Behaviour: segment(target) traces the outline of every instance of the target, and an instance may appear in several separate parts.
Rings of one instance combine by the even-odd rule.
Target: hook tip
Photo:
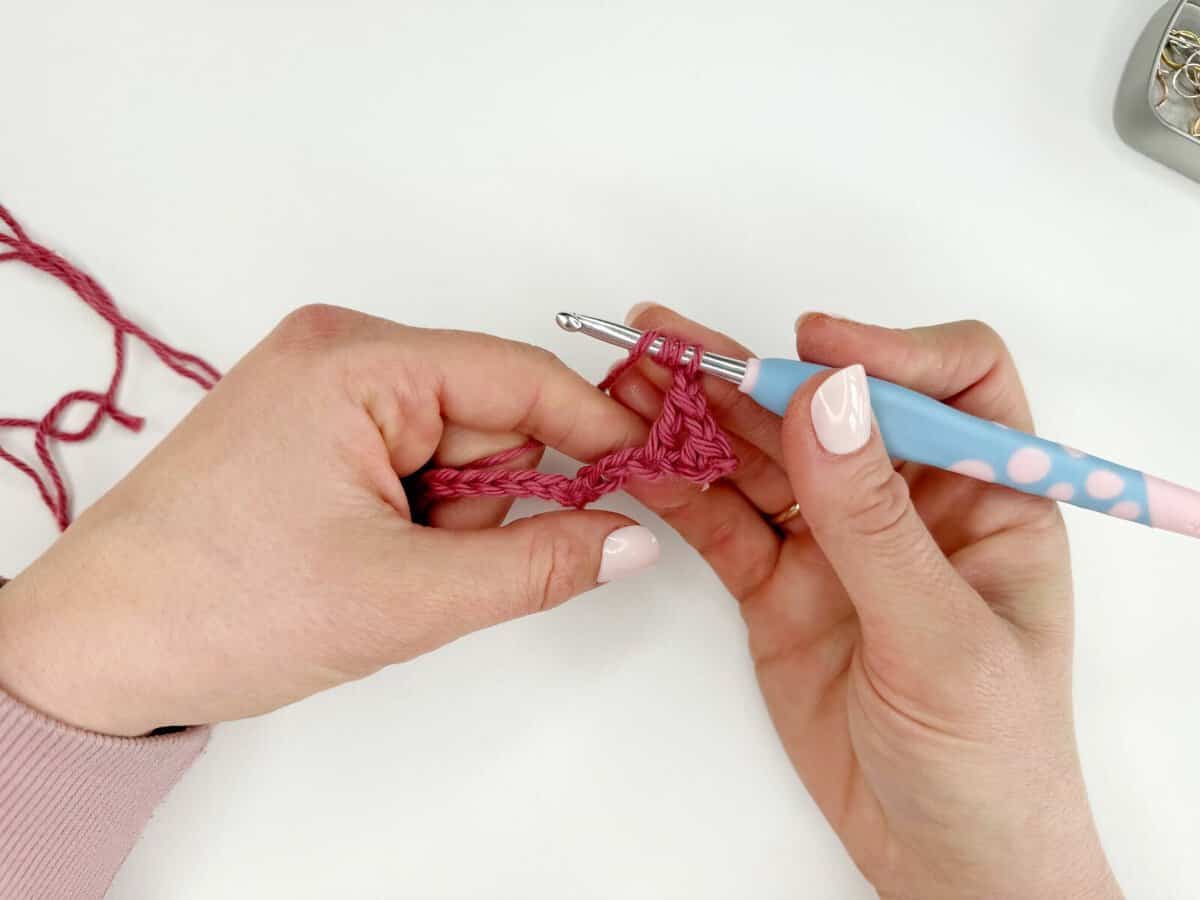
[[[557,325],[562,329],[569,332],[578,332],[582,330],[583,324],[576,314],[564,312],[560,312],[555,316]]]

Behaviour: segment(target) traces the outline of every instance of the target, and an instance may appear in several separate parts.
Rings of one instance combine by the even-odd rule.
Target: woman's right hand
[[[638,485],[633,491],[699,550],[741,604],[764,697],[793,765],[862,872],[885,898],[1105,898],[1121,896],[1095,832],[1075,745],[1071,702],[1072,590],[1065,528],[1055,503],[912,464],[895,469],[873,424],[863,370],[1017,429],[1033,430],[1030,411],[1012,359],[995,332],[974,322],[898,331],[810,315],[797,328],[797,348],[803,359],[841,369],[801,388],[782,422],[727,384],[708,379],[707,389],[724,427],[733,435],[741,466],[731,478],[706,491],[678,482]],[[715,352],[746,357],[746,349],[659,306],[631,310],[630,323],[692,338]],[[658,414],[663,372],[646,364],[622,378],[613,394],[648,420]],[[803,514],[776,530],[766,520],[794,502]]]

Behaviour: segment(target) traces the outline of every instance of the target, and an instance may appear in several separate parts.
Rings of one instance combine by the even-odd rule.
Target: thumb
[[[811,381],[793,396],[783,423],[783,456],[794,494],[813,535],[846,590],[860,620],[865,645],[875,660],[892,662],[910,670],[944,658],[951,649],[984,634],[992,622],[989,607],[960,576],[937,545],[912,504],[906,481],[896,472],[874,424],[867,378],[862,365],[855,365]]]
[[[447,639],[517,617],[550,609],[585,591],[655,565],[661,548],[652,532],[621,515],[598,511],[555,511],[521,519],[503,527],[468,531],[427,528],[415,529],[413,555],[429,583],[429,594],[440,598],[451,620],[445,624],[454,632]]]

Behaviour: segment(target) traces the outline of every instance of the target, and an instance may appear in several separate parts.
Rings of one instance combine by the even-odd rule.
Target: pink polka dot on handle
[[[1042,449],[1035,447],[1024,447],[1014,452],[1007,465],[1007,474],[1014,483],[1021,484],[1032,484],[1042,480],[1049,474],[1052,464],[1050,456]]]
[[[1096,499],[1112,499],[1120,495],[1125,487],[1124,479],[1113,471],[1101,469],[1089,474],[1085,485],[1088,495]]]

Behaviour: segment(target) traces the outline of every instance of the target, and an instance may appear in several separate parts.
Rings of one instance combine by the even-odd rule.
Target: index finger
[[[578,460],[591,461],[617,449],[643,442],[648,431],[643,420],[594,386],[550,352],[533,346],[478,333],[404,328],[404,352],[396,359],[402,370],[396,373],[415,402],[406,403],[406,438],[388,443],[397,469],[402,475],[414,471],[427,461],[440,440],[443,420],[477,430],[491,432],[516,432],[527,435]]]
[[[839,368],[862,362],[871,375],[903,386],[945,402],[965,412],[1031,433],[1033,429],[1032,413],[1014,361],[1000,336],[988,326],[978,321],[962,321],[904,330],[867,325],[822,314],[806,314],[797,323],[797,351],[802,360]]]

